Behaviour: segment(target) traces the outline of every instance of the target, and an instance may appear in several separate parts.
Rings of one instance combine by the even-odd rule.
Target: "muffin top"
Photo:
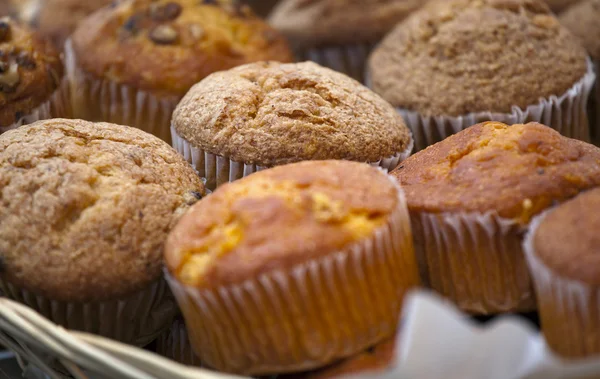
[[[530,238],[533,244],[532,246],[537,257],[551,270],[561,276],[572,280],[581,281],[596,286],[600,286],[600,237],[597,232],[600,227],[600,189],[592,189],[562,204],[544,216]]]
[[[252,13],[248,6],[229,0],[125,0],[99,10],[83,21],[73,34],[73,46],[79,65],[87,72],[97,77],[107,78],[114,82],[125,84],[148,91],[160,96],[183,96],[189,88],[212,72],[226,69],[250,62],[270,59],[290,62],[292,57],[285,41],[280,35]]]
[[[342,161],[312,161],[292,164],[258,172],[240,180],[226,184],[198,203],[184,216],[171,233],[166,243],[166,263],[169,270],[183,284],[200,288],[213,288],[240,283],[276,269],[287,269],[299,264],[331,254],[371,235],[375,229],[385,224],[391,215],[399,206],[399,190],[382,171],[361,163]]]
[[[399,22],[424,4],[424,0],[282,0],[271,14],[269,20],[273,26],[284,33],[296,45],[306,47],[335,44],[348,44],[376,42]]]
[[[351,78],[311,62],[291,64],[282,64],[271,62],[260,62],[213,74],[193,87],[182,100],[173,114],[173,125],[179,135],[194,145],[212,153],[226,156],[235,161],[271,166],[303,160],[334,159],[344,159],[365,162],[375,162],[407,149],[411,141],[411,135],[402,118],[391,106],[377,95]]]
[[[429,116],[441,115],[454,116],[487,111],[508,113],[515,105],[523,109],[553,95],[561,96],[586,74],[587,66],[586,52],[575,39],[557,20],[542,0],[441,0],[430,3],[398,26],[387,36],[370,57],[369,66],[373,89],[394,105]]]
[[[59,54],[50,43],[42,39],[26,26],[8,18],[0,18],[0,127],[9,126],[17,121],[24,115],[48,100],[51,94],[58,88],[64,73]]]
[[[498,122],[487,122],[470,127],[410,157],[392,173],[399,181],[405,191],[410,210],[434,213],[445,212],[497,212],[501,217],[515,220],[526,225],[532,216],[547,208],[557,201],[561,201],[574,196],[583,190],[600,185],[600,149],[584,142],[564,137],[549,127],[536,123],[509,126]]]
[[[0,276],[14,285],[58,301],[99,301],[127,295],[143,288],[160,277],[164,242],[168,232],[180,214],[204,194],[203,185],[191,167],[166,143],[138,129],[105,123],[92,123],[80,120],[53,119],[36,123],[0,134]]]
[[[62,49],[65,41],[75,29],[80,21],[95,11],[106,5],[112,4],[114,0],[36,0],[37,5],[29,21],[40,33],[50,39],[58,49]]]
[[[600,60],[600,38],[597,37],[600,33],[600,25],[598,22],[600,15],[600,0],[585,0],[573,6],[560,15],[560,22],[576,36],[587,50],[594,60]]]

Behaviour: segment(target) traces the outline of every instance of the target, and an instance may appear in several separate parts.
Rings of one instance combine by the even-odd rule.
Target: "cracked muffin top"
[[[260,62],[213,74],[193,87],[179,104],[173,115],[173,126],[179,135],[194,146],[212,153],[225,156],[237,162],[252,163],[267,167],[304,160],[343,159],[364,162],[375,162],[406,150],[411,142],[411,135],[402,118],[393,107],[367,88],[351,78],[311,62],[284,64],[269,62]]]
[[[576,36],[587,50],[594,60],[600,60],[600,27],[598,20],[600,16],[600,0],[584,0],[573,6],[560,15],[560,22]]]
[[[424,0],[282,0],[269,16],[269,22],[289,38],[296,46],[313,46],[333,44],[348,44],[376,42],[398,23],[424,4]]]
[[[200,288],[216,288],[243,282],[275,269],[285,270],[302,263],[331,254],[371,235],[375,229],[387,223],[390,217],[400,206],[399,188],[382,171],[362,163],[343,161],[313,161],[292,164],[258,172],[239,180],[222,186],[191,208],[172,231],[166,243],[166,264],[171,274],[184,284]]]
[[[291,61],[292,55],[284,39],[273,29],[253,14],[249,7],[233,0],[123,0],[96,12],[80,23],[73,35],[73,47],[79,66],[89,74],[164,96],[183,96],[189,88],[212,72],[226,69],[250,62],[266,60]]]
[[[64,74],[63,67],[59,54],[50,43],[41,38],[28,27],[10,18],[0,18],[0,128],[10,126],[23,116],[47,101],[52,94],[56,91],[60,84]]]
[[[447,212],[497,212],[500,216],[527,224],[532,217],[558,201],[562,201],[577,195],[580,191],[600,185],[600,149],[588,143],[564,137],[549,127],[536,123],[509,126],[498,122],[487,122],[470,127],[410,157],[392,172],[404,189],[410,210],[434,213]]]
[[[14,285],[57,301],[99,301],[127,295],[142,289],[161,276],[163,248],[167,234],[180,215],[204,194],[203,185],[192,168],[166,143],[137,129],[118,125],[77,120],[53,119],[24,126],[0,135],[0,277]]]
[[[393,105],[429,116],[458,116],[473,112],[494,112],[509,113],[514,105],[523,109],[553,95],[561,96],[583,77],[587,70],[587,55],[574,36],[562,27],[542,0],[441,0],[429,3],[400,24],[387,36],[370,57],[369,66],[373,89]]]

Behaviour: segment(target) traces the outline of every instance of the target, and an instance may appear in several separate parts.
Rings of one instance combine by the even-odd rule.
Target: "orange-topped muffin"
[[[421,260],[423,273],[430,286],[456,302],[462,309],[476,313],[488,313],[531,310],[534,306],[534,299],[521,247],[521,238],[532,217],[553,204],[577,195],[580,191],[600,185],[600,149],[584,142],[564,137],[547,127],[536,123],[509,126],[498,122],[489,122],[476,125],[422,151],[407,160],[392,173],[399,181],[406,193],[414,231],[417,254]]]
[[[42,119],[54,117],[67,116],[68,102],[66,87],[63,83],[64,69],[58,52],[46,41],[38,36],[29,28],[16,21],[6,17],[0,19],[0,133],[18,126]]]
[[[209,366],[225,371],[246,374],[282,373],[316,368],[357,353],[369,346],[393,335],[405,290],[419,283],[412,245],[408,216],[401,191],[383,172],[364,164],[341,161],[313,161],[288,165],[262,171],[221,187],[202,201],[183,217],[168,239],[165,256],[172,286],[182,308],[192,343],[200,359]]]
[[[77,92],[76,101],[79,117],[106,120],[135,126],[149,131],[166,140],[170,140],[169,119],[176,104],[191,86],[213,72],[230,68],[249,62],[267,60],[290,61],[292,56],[284,39],[265,23],[255,16],[249,8],[236,1],[158,0],[126,0],[97,11],[81,23],[72,36],[72,42],[67,48],[71,76]]]

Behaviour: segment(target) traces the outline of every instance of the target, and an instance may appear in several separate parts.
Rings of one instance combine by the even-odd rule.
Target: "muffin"
[[[50,119],[12,130],[0,135],[0,259],[0,287],[7,296],[28,305],[49,319],[69,329],[79,330],[142,346],[148,343],[170,325],[178,309],[162,275],[162,255],[167,234],[180,215],[204,194],[203,185],[191,167],[166,143],[137,129],[123,126],[78,120]]]
[[[370,57],[369,68],[372,88],[399,110],[413,132],[417,149],[420,150],[476,123],[491,120],[512,124],[534,121],[550,126],[566,136],[588,141],[589,135],[586,102],[594,81],[594,73],[585,51],[574,37],[556,19],[545,4],[539,0],[443,0],[430,3],[398,26],[387,36]]]
[[[170,142],[169,124],[172,113],[179,101],[192,86],[212,72],[223,70],[249,62],[267,60],[291,61],[292,56],[284,39],[251,12],[248,7],[234,1],[162,0],[125,0],[108,7],[103,8],[81,22],[66,46],[67,65],[75,96],[73,101],[77,117],[92,120],[106,121],[138,127]]]
[[[361,163],[345,161],[313,161],[291,164],[262,171],[221,187],[193,207],[170,233],[166,246],[165,258],[169,282],[184,315],[192,346],[203,363],[220,371],[242,374],[280,374],[322,367],[358,353],[394,335],[404,294],[419,284],[408,215],[401,189],[382,171]]]
[[[39,120],[55,117],[65,117],[69,115],[68,85],[65,78],[63,66],[58,52],[46,41],[41,38],[27,27],[7,17],[0,19],[0,134],[10,129]]]
[[[498,122],[486,122],[466,129],[410,157],[391,174],[398,179],[405,192],[411,217],[416,253],[424,283],[454,302],[464,311],[479,314],[491,314],[503,312],[523,312],[535,309],[535,299],[521,246],[523,233],[528,229],[531,218],[556,202],[563,201],[600,184],[600,149],[584,142],[564,137],[550,128],[536,123],[509,126]]]
[[[176,318],[170,328],[160,335],[156,342],[156,353],[179,363],[189,366],[193,366],[202,367],[202,364],[195,354],[190,343],[187,330],[184,321],[180,318]]]
[[[399,22],[424,4],[424,0],[281,0],[269,17],[269,22],[288,37],[295,49],[299,60],[310,60],[344,73],[362,82],[364,78],[365,65],[370,52],[378,41]]]
[[[402,119],[388,103],[359,83],[344,75],[310,62],[287,64],[260,62],[213,74],[193,87],[183,99],[173,114],[172,125],[172,137],[175,148],[186,157],[207,181],[207,187],[211,190],[224,183],[238,179],[260,169],[305,160],[341,159],[372,163],[386,169],[394,169],[412,151],[412,138]]]
[[[38,30],[41,35],[47,36],[54,44],[56,48],[62,50],[67,39],[75,29],[80,21],[95,11],[105,6],[113,3],[113,0],[38,0],[29,2],[36,3],[34,9],[29,12],[29,15],[22,17]]]
[[[533,221],[532,227],[525,240],[524,247],[537,293],[543,333],[551,349],[563,357],[572,358],[581,358],[600,354],[600,323],[596,313],[600,303],[600,281],[598,255],[600,247],[597,231],[600,226],[600,189],[592,189],[540,216]]]

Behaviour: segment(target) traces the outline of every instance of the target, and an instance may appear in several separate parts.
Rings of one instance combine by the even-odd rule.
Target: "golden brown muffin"
[[[41,38],[27,27],[10,18],[1,18],[0,23],[0,133],[4,131],[26,123],[46,118],[65,115],[67,103],[62,84],[64,72],[58,52],[46,41]]]
[[[464,310],[476,313],[491,313],[531,310],[534,306],[534,299],[521,247],[522,235],[532,217],[555,203],[571,198],[583,190],[600,185],[600,149],[581,141],[565,138],[550,128],[536,123],[510,126],[495,122],[488,122],[471,127],[410,157],[393,174],[405,190],[412,221],[417,256],[421,261],[422,274],[432,288],[454,301]]]
[[[583,0],[544,0],[547,5],[551,8],[551,10],[557,14],[559,14],[582,1]]]
[[[125,0],[112,7],[105,7],[83,21],[72,36],[72,49],[67,48],[67,54],[70,60],[77,94],[75,103],[82,118],[111,121],[135,126],[151,132],[166,140],[170,141],[169,119],[176,104],[190,87],[211,73],[254,61],[270,60],[291,61],[292,55],[282,37],[252,13],[248,7],[232,1],[164,0]]]
[[[67,39],[75,29],[80,21],[95,11],[118,0],[36,0],[37,4],[28,21],[43,35],[50,39],[58,49],[62,50]]]
[[[0,256],[2,263],[0,282],[7,295],[32,306],[49,318],[71,329],[84,330],[131,342],[147,342],[168,325],[176,311],[162,278],[162,259],[164,242],[169,231],[182,213],[204,193],[203,185],[191,167],[169,146],[155,137],[133,128],[105,123],[94,123],[78,120],[53,119],[39,122],[4,133],[0,138]]]
[[[586,52],[566,28],[562,27],[542,0],[442,0],[430,3],[394,29],[375,50],[370,59],[369,66],[372,88],[393,105],[405,111],[415,113],[421,119],[431,120],[431,126],[422,121],[409,124],[416,135],[441,133],[435,129],[447,127],[444,122],[434,120],[434,115],[449,118],[482,112],[490,112],[484,116],[508,122],[508,114],[518,115],[517,121],[542,121],[543,113],[523,115],[515,113],[514,106],[524,111],[528,106],[540,105],[540,98],[553,103],[543,107],[552,113],[550,126],[571,137],[589,140],[585,110],[584,91],[578,87],[567,99],[574,97],[582,101],[568,101],[564,107],[561,101],[550,97],[566,95],[585,77],[587,70]],[[419,149],[443,139],[453,131],[446,131],[440,136],[423,137],[426,143],[418,144]],[[468,127],[487,118],[463,125]]]
[[[209,189],[249,174],[242,166],[270,167],[305,160],[340,159],[374,163],[391,170],[411,152],[412,142],[409,130],[395,110],[375,93],[346,76],[310,62],[287,64],[261,62],[242,66],[234,69],[213,74],[193,87],[179,104],[173,115],[172,124],[175,145],[181,153],[189,158],[201,175],[207,178]],[[226,166],[209,166],[215,155],[227,159]],[[195,154],[187,153],[192,148]]]
[[[538,302],[543,333],[551,349],[564,357],[581,358],[600,354],[600,325],[597,312],[600,304],[600,240],[596,232],[600,226],[600,189],[594,189],[580,195],[536,219],[524,245],[526,251],[538,297]]]
[[[221,187],[197,204],[180,221],[168,238],[165,255],[171,286],[183,311],[192,344],[201,361],[218,370],[242,374],[270,374],[314,369],[355,354],[393,335],[405,292],[419,283],[408,217],[401,190],[380,170],[361,163],[342,161],[313,161],[293,164],[262,171]]]

